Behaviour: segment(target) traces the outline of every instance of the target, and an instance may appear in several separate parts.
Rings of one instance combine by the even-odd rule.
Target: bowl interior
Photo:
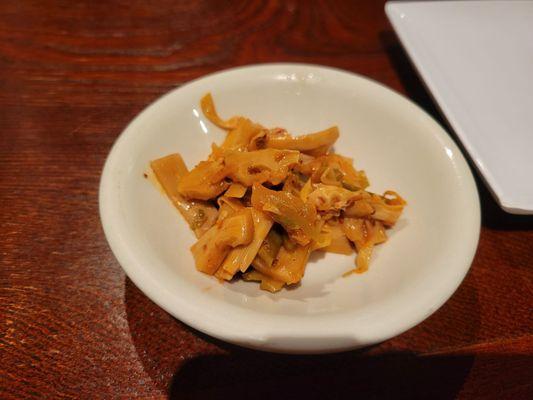
[[[358,346],[387,338],[417,323],[436,309],[452,294],[468,269],[475,249],[479,224],[479,207],[472,177],[460,152],[436,123],[408,101],[377,84],[351,74],[308,66],[276,65],[241,69],[207,77],[169,93],[142,113],[126,130],[114,148],[104,174],[109,174],[109,195],[102,194],[103,209],[102,217],[112,248],[131,279],[154,300],[178,318],[208,333],[240,344],[283,351],[308,351]],[[151,160],[178,151],[190,168],[209,154],[211,142],[220,143],[225,134],[201,114],[199,99],[208,91],[212,92],[219,114],[224,117],[243,115],[268,127],[284,127],[294,134],[303,134],[338,125],[341,135],[335,147],[336,152],[354,159],[356,168],[365,170],[371,183],[370,190],[380,193],[388,189],[397,190],[409,203],[400,221],[389,233],[389,241],[376,247],[368,273],[343,278],[342,274],[353,267],[355,256],[314,253],[300,286],[273,294],[259,290],[258,284],[239,281],[224,284],[197,271],[189,248],[194,242],[194,236],[173,206],[143,175]]]

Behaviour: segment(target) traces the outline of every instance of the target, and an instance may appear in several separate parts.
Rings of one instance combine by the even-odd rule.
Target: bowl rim
[[[115,141],[106,159],[101,176],[99,190],[99,208],[101,221],[106,238],[112,251],[125,273],[140,290],[159,306],[179,320],[208,335],[227,342],[254,349],[274,352],[307,354],[330,353],[350,350],[378,343],[398,335],[412,328],[427,318],[443,305],[455,292],[468,272],[476,252],[479,238],[481,219],[479,197],[472,173],[461,151],[445,130],[423,109],[405,96],[377,81],[355,73],[335,68],[315,64],[297,63],[263,63],[222,70],[200,77],[173,89],[153,101],[132,119]],[[291,69],[291,68],[336,75],[343,78],[357,79],[378,87],[388,96],[397,97],[415,115],[426,120],[432,127],[432,136],[453,150],[456,155],[456,163],[460,169],[460,176],[470,197],[471,217],[467,239],[464,248],[464,258],[446,292],[441,294],[429,308],[419,307],[416,313],[411,312],[408,321],[396,318],[380,330],[363,339],[354,339],[330,344],[320,338],[320,334],[301,347],[293,349],[286,344],[265,342],[259,331],[251,329],[247,334],[235,335],[230,324],[220,324],[220,319],[198,318],[203,313],[201,309],[170,292],[147,272],[133,253],[129,244],[122,240],[123,236],[116,221],[118,209],[118,189],[112,179],[120,162],[118,155],[119,149],[134,132],[132,126],[151,110],[156,109],[170,96],[176,92],[204,81],[223,78],[225,75],[255,72],[267,69]]]

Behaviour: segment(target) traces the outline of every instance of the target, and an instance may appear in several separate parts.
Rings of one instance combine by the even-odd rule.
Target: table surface
[[[482,227],[478,251],[466,280],[448,302],[425,322],[389,341],[364,350],[324,356],[292,356],[269,354],[238,348],[207,337],[169,316],[140,292],[124,274],[105,241],[98,213],[98,186],[101,169],[112,144],[126,124],[149,103],[172,88],[210,72],[251,63],[290,61],[329,65],[368,76],[408,96],[444,124],[386,20],[381,1],[205,1],[8,1],[0,2],[0,218],[0,398],[149,398],[290,397],[322,398],[357,396],[364,398],[533,398],[533,353],[533,218],[503,214],[478,180],[482,210]]]

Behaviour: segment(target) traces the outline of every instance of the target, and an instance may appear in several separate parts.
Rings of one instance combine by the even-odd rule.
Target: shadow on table
[[[229,355],[218,355],[195,358],[184,365],[175,375],[170,386],[170,399],[193,399],[216,398],[244,399],[248,398],[261,399],[283,398],[322,399],[380,399],[384,398],[407,399],[419,398],[448,399],[455,398],[467,376],[473,363],[473,357],[418,357],[408,354],[394,354],[378,356],[365,356],[357,352],[351,352],[333,355],[309,356],[293,356],[270,354],[241,350]]]
[[[430,93],[425,86],[419,77],[413,65],[401,45],[396,35],[391,31],[384,31],[379,34],[381,44],[386,53],[391,64],[403,86],[406,96],[416,103],[440,123],[447,131],[465,156],[474,174],[480,197],[482,216],[482,224],[488,228],[498,230],[533,230],[533,216],[513,215],[507,213],[502,210],[491,195],[464,148],[436,104],[433,100]]]

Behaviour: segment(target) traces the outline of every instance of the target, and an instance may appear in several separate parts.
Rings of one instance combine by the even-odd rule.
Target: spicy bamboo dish
[[[223,121],[217,114],[211,95],[207,94],[201,100],[202,111],[209,120],[227,132],[226,140],[219,146],[213,143],[211,155],[189,171],[179,154],[172,154],[150,162],[153,173],[166,194],[185,219],[198,240],[191,248],[197,270],[227,281],[241,275],[244,280],[259,281],[261,289],[275,292],[287,285],[297,284],[302,279],[309,256],[314,251],[350,254],[356,251],[355,266],[346,273],[367,271],[374,246],[387,240],[386,230],[394,225],[400,216],[406,203],[395,191],[386,191],[382,196],[368,191],[369,182],[364,171],[355,170],[351,159],[332,152],[332,146],[340,135],[337,127],[306,135],[292,136],[283,128],[268,129],[240,115]]]

